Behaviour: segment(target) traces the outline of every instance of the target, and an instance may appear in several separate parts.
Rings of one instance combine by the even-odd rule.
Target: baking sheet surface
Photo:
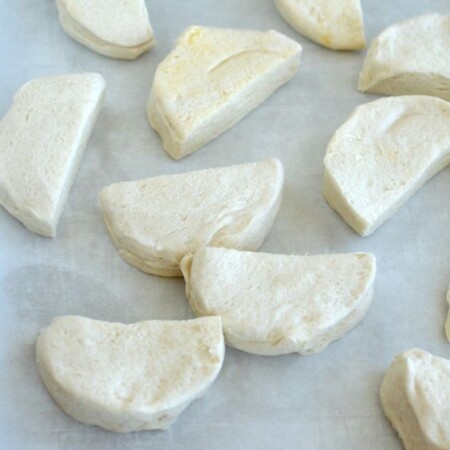
[[[127,450],[203,449],[214,450],[282,449],[287,450],[400,450],[402,445],[382,413],[378,393],[382,376],[395,354],[417,345],[442,357],[450,357],[450,348],[442,331],[447,311],[445,295],[450,276],[450,167],[438,174],[389,221],[369,238],[359,238],[327,204],[321,195],[323,159],[330,136],[358,105],[377,97],[356,92],[357,77],[366,52],[335,52],[324,49],[297,34],[280,17],[271,0],[233,0],[147,1],[157,41],[156,48],[132,63],[99,56],[70,39],[61,29],[53,0],[0,0],[0,116],[5,114],[17,89],[30,78],[74,71],[96,71],[106,77],[107,97],[71,191],[55,239],[46,239],[33,234],[1,209],[0,220],[0,449],[9,450]],[[34,346],[37,333],[57,315],[78,314],[105,320],[129,322],[147,319],[181,319],[193,317],[184,294],[184,281],[148,276],[128,266],[117,253],[105,231],[97,201],[98,190],[113,182],[257,160],[277,156],[286,168],[285,192],[280,214],[262,250],[275,253],[318,253],[364,251],[374,252],[378,260],[375,301],[362,325],[315,356],[259,357],[228,348],[223,369],[207,396],[191,405],[167,432],[148,432],[120,435],[78,423],[67,416],[54,404],[42,384],[36,371]],[[181,30],[192,24],[265,30],[273,28],[299,41],[305,49],[298,75],[240,123],[201,150],[177,163],[169,158],[145,117],[145,105],[156,65],[169,52]],[[398,20],[429,12],[450,13],[449,0],[364,0],[363,5],[368,40]]]

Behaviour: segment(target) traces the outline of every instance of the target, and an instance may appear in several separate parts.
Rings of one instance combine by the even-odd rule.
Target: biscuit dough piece
[[[147,273],[163,276],[181,276],[179,264],[185,254],[195,252],[200,246],[212,246],[256,250],[260,246],[271,229],[281,202],[284,177],[283,167],[277,159],[157,177],[138,181],[114,184],[103,189],[100,194],[100,200],[107,229],[121,256],[131,265]]]
[[[53,320],[50,326],[42,330],[37,341],[37,365],[43,381],[54,400],[66,413],[78,421],[118,432],[125,432],[168,428],[182,411],[194,400],[204,395],[219,373],[224,359],[224,344],[220,318],[216,317],[179,321],[145,321],[128,325],[100,321],[77,316],[63,316]]]
[[[275,4],[283,18],[299,33],[320,44],[328,48],[335,50],[356,50],[364,48],[366,45],[363,17],[360,0],[275,0]]]
[[[189,28],[179,37],[176,47],[159,65],[156,71],[147,107],[147,113],[151,125],[161,136],[164,147],[171,157],[177,160],[195,151],[228,129],[259,105],[276,90],[294,76],[299,65],[301,46],[285,36],[272,30],[267,32],[200,27],[194,26]]]
[[[6,115],[0,122],[0,204],[31,231],[44,236],[54,236],[59,219],[77,171],[88,140],[103,103],[105,83],[100,75],[93,73],[80,73],[45,77],[28,81],[15,95],[12,106]]]
[[[445,100],[450,100],[450,15],[431,14],[417,17],[392,25],[383,31],[377,38],[372,41],[360,74],[358,89],[363,92],[391,95],[420,94],[440,97]]]
[[[218,315],[222,317],[225,338],[228,345],[247,352],[264,355],[277,355],[295,352],[305,355],[322,351],[329,343],[341,337],[357,325],[364,317],[372,301],[376,267],[375,256],[362,253],[311,256],[279,255],[236,251],[222,248],[201,248],[193,255],[186,255],[180,264],[186,281],[186,292],[194,312],[200,316]]]
[[[381,401],[385,413],[402,440],[406,450],[448,450],[450,446],[450,360],[436,357],[422,350],[415,348],[396,356],[392,364],[386,373],[381,386]]]
[[[75,40],[98,53],[109,57],[123,59],[134,59],[154,46],[154,38],[146,7],[145,0],[56,0],[61,24],[65,31]]]
[[[449,285],[447,293],[447,302],[449,305],[449,310],[446,323],[445,326],[445,330],[447,338],[450,342],[450,285]]]
[[[324,195],[331,206],[338,211],[347,223],[363,236],[369,235],[396,212],[424,183],[450,162],[450,104],[436,97],[420,96],[402,96],[384,98],[359,106],[345,123],[338,129],[329,143],[325,158]]]

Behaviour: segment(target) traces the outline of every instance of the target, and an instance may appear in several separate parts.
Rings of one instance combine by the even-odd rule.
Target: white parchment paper
[[[271,0],[147,0],[157,40],[157,47],[134,62],[120,61],[99,56],[70,39],[61,29],[53,0],[0,0],[0,116],[6,113],[16,90],[30,78],[74,71],[99,71],[107,81],[106,103],[91,138],[54,239],[37,237],[0,209],[0,450],[146,450],[151,449],[266,450],[397,450],[403,447],[382,412],[378,393],[382,376],[395,354],[417,345],[442,357],[450,357],[450,347],[442,331],[447,310],[445,295],[450,276],[450,168],[437,175],[388,222],[369,238],[359,238],[326,203],[321,194],[324,151],[331,136],[357,105],[377,97],[356,92],[357,77],[366,52],[335,52],[322,48],[297,34],[281,18]],[[285,195],[279,216],[262,250],[275,253],[319,253],[361,251],[374,252],[379,260],[375,300],[363,324],[316,356],[259,357],[228,348],[223,370],[205,398],[192,403],[168,432],[148,432],[120,435],[78,423],[64,414],[53,402],[40,381],[36,368],[34,344],[38,331],[59,314],[79,314],[105,320],[129,322],[147,319],[181,319],[193,317],[184,294],[184,281],[148,276],[127,265],[119,256],[106,233],[97,202],[97,193],[102,187],[113,182],[257,160],[277,156],[286,167]],[[267,30],[273,28],[297,40],[305,47],[298,75],[240,123],[201,150],[178,162],[171,160],[161,147],[160,139],[147,124],[145,105],[156,66],[170,50],[180,32],[190,24]],[[371,39],[392,22],[428,12],[450,13],[449,0],[363,0],[367,37]]]

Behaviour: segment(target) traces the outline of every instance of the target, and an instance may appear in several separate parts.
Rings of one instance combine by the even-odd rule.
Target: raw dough
[[[154,38],[146,7],[145,0],[56,0],[61,24],[66,32],[74,39],[89,48],[103,55],[114,58],[127,59],[134,59],[154,46]]]
[[[138,181],[115,184],[104,188],[99,195],[107,228],[121,256],[131,265],[145,272],[162,276],[181,276],[179,264],[183,256],[207,245],[256,250],[262,243],[272,227],[280,205],[284,180],[283,166],[277,159],[157,177]]]
[[[450,360],[436,357],[422,350],[415,348],[398,355],[386,373],[381,386],[381,400],[386,415],[399,434],[402,440],[406,450],[448,450],[450,446]]]
[[[425,182],[450,162],[450,104],[435,97],[419,96],[400,96],[380,99],[358,107],[344,124],[337,130],[329,144],[325,158],[324,194],[330,205],[338,211],[347,223],[363,236],[370,234],[397,211]]]
[[[328,48],[335,50],[356,50],[364,48],[366,45],[363,17],[361,6],[359,0],[341,0],[337,1],[323,0],[275,0],[275,3],[281,15],[296,31],[314,41]]]
[[[186,292],[195,314],[202,316],[218,315],[222,317],[225,336],[228,345],[251,353],[266,355],[277,355],[294,352],[310,354],[322,351],[330,342],[339,338],[356,326],[365,316],[373,297],[373,287],[376,271],[375,256],[363,253],[311,256],[279,255],[245,252],[219,248],[202,248],[193,255],[188,255],[181,261],[181,267],[186,280]]]
[[[61,213],[95,122],[103,103],[105,83],[100,75],[93,73],[82,73],[53,76],[32,80],[25,84],[15,95],[12,106],[0,123],[0,204],[27,227],[31,231],[46,236],[54,236]]]
[[[189,27],[180,37],[175,48],[159,65],[156,72],[147,107],[148,118],[153,128],[161,135],[165,149],[173,159],[179,159],[195,151],[228,129],[259,105],[277,89],[293,77],[299,65],[301,46],[294,41],[275,31],[264,32],[200,27]]]
[[[360,75],[358,89],[363,92],[368,92],[391,95],[420,94],[436,96],[450,101],[450,15],[431,14],[417,17],[392,25],[382,32],[371,44]]]
[[[42,330],[37,341],[37,362],[40,374],[53,399],[69,415],[78,421],[99,426],[112,431],[123,432],[168,428],[182,411],[194,400],[204,395],[219,373],[224,357],[224,344],[220,318],[214,317],[182,321],[146,321],[128,325],[99,321],[77,316],[63,316],[53,320],[50,326]]]

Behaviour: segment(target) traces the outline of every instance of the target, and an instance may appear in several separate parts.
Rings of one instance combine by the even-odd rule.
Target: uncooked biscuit
[[[78,421],[99,426],[112,431],[123,432],[168,428],[182,411],[194,400],[204,395],[219,373],[224,357],[224,344],[220,318],[213,317],[182,321],[145,321],[128,325],[100,321],[77,316],[65,316],[54,319],[49,327],[42,330],[37,341],[37,363],[41,377],[56,403],[69,415]]]
[[[363,92],[367,92],[391,95],[399,95],[420,94],[440,97],[445,100],[450,100],[450,15],[431,14],[417,17],[392,25],[383,31],[371,44],[360,75],[358,89]]]
[[[259,248],[272,227],[280,205],[284,180],[283,166],[277,159],[150,178],[144,180],[114,184],[103,189],[99,194],[105,222],[111,237],[121,256],[131,265],[147,273],[163,276],[181,276],[179,264],[184,254],[194,252],[200,247],[209,245],[251,250]]]
[[[335,50],[356,50],[364,48],[366,44],[364,30],[364,24],[361,6],[359,0],[341,0],[337,1],[323,0],[275,0],[275,3],[281,15],[296,31],[314,41],[328,48]]]
[[[154,46],[154,38],[147,11],[145,0],[56,0],[59,12],[59,19],[64,30],[75,40],[100,54],[114,58],[127,59],[134,59]]]
[[[0,123],[0,204],[27,227],[31,231],[46,236],[54,236],[59,219],[92,130],[103,103],[105,83],[100,75],[93,73],[81,73],[46,77],[32,80],[25,84],[16,94],[11,108]]]
[[[195,151],[228,129],[259,105],[277,89],[293,77],[299,65],[301,46],[294,41],[275,31],[266,32],[212,28],[194,26],[187,29],[180,37],[175,48],[159,65],[156,71],[147,107],[147,113],[151,125],[161,136],[165,150],[175,159],[179,159]]]
[[[222,317],[225,336],[228,345],[251,353],[266,355],[277,355],[294,352],[302,354],[312,354],[323,350],[328,344],[344,335],[363,319],[372,301],[376,269],[375,256],[362,253],[306,256],[253,253],[220,248],[201,248],[193,255],[187,255],[180,264],[186,281],[186,292],[194,312],[200,316],[218,315]]]
[[[418,348],[414,348],[395,357],[394,361],[387,371],[383,380],[381,388],[381,402],[386,415],[399,434],[402,440],[406,450],[446,450],[450,448],[450,423],[448,419],[450,415],[450,360],[436,357]]]
[[[436,97],[418,96],[400,96],[380,99],[358,107],[344,124],[338,129],[329,143],[325,158],[324,195],[331,206],[336,209],[348,224],[363,236],[369,235],[387,220],[430,178],[450,163],[450,104]]]

